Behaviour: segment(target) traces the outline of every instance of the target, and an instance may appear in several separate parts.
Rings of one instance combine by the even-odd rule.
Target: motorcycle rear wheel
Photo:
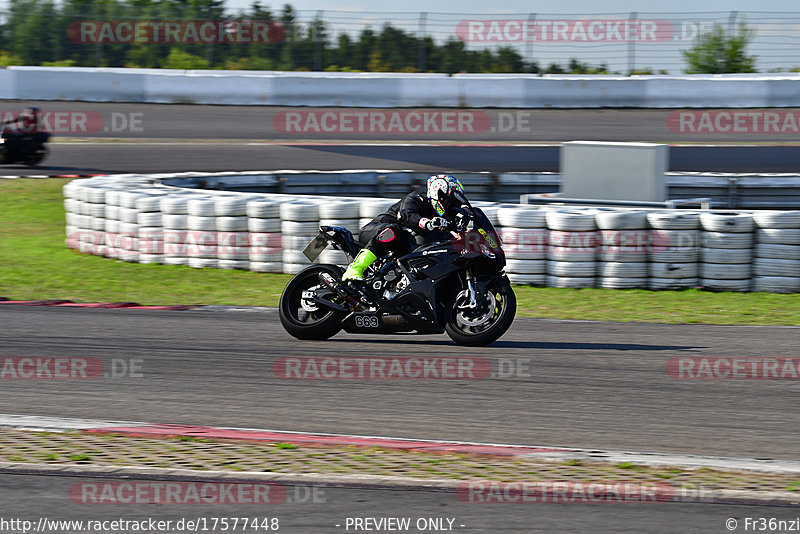
[[[25,158],[25,164],[32,167],[42,162],[47,156],[49,151],[46,146],[43,145],[33,153]]]
[[[303,270],[293,277],[285,288],[281,296],[279,306],[279,315],[281,323],[286,331],[295,338],[305,340],[325,340],[338,333],[342,328],[343,313],[338,311],[325,308],[320,305],[303,301],[302,296],[303,291],[322,287],[319,277],[320,272],[328,272],[340,280],[344,270],[334,265],[321,264],[311,266]],[[335,297],[335,292],[331,291],[331,297]]]
[[[482,346],[490,344],[500,338],[512,324],[516,311],[516,297],[507,278],[503,276],[497,278],[490,283],[487,294],[488,302],[482,303],[482,308],[476,312],[470,311],[460,304],[458,295],[450,308],[450,312],[445,327],[445,331],[452,340],[461,345],[468,346]]]

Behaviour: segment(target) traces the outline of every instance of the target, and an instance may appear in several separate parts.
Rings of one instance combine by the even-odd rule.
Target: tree
[[[745,50],[754,35],[744,24],[740,24],[737,34],[726,32],[722,26],[716,25],[713,30],[699,36],[691,49],[682,52],[689,66],[684,71],[689,74],[747,73],[755,71],[756,56],[747,56]]]

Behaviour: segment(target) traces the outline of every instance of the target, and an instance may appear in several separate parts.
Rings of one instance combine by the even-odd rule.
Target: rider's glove
[[[429,231],[447,228],[447,222],[444,218],[440,217],[435,217],[431,219],[425,218],[420,219],[420,226],[425,229]]]

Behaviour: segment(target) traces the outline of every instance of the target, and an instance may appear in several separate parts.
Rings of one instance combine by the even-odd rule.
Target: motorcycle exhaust
[[[407,323],[408,322],[406,318],[400,315],[382,315],[381,318],[382,323],[391,326],[399,326]]]

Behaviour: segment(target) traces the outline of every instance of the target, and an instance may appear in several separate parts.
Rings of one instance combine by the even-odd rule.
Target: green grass
[[[0,296],[16,299],[65,299],[83,302],[118,302],[129,301],[152,305],[169,304],[215,304],[276,306],[281,292],[290,276],[160,265],[141,265],[77,253],[65,248],[63,196],[61,190],[66,181],[58,179],[0,180]],[[517,287],[518,316],[527,317],[673,323],[752,324],[800,325],[800,295],[784,295],[760,293],[714,293],[697,290],[652,292],[643,290],[568,289]]]

